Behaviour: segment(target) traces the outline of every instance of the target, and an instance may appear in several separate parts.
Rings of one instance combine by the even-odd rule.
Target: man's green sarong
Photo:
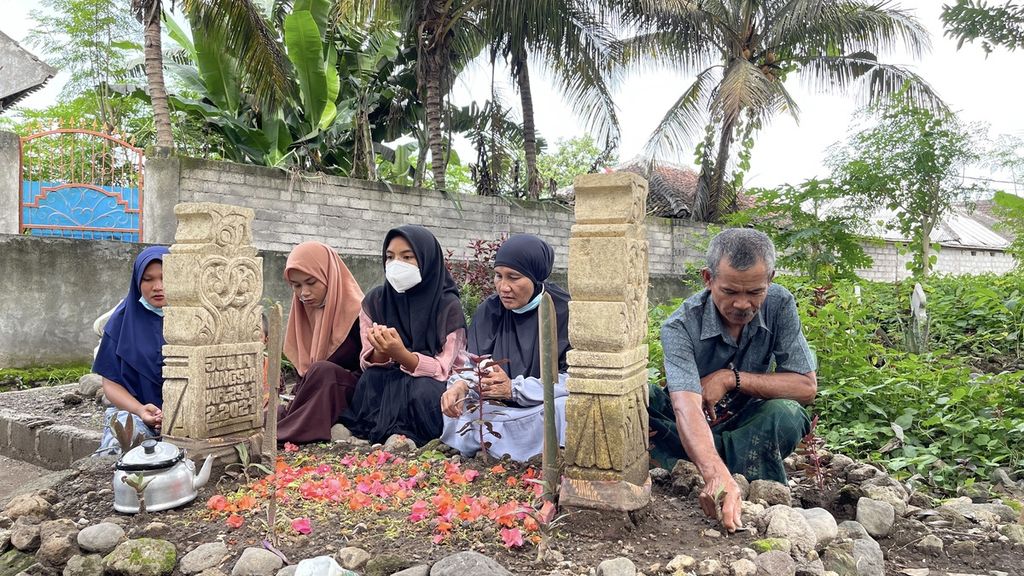
[[[737,414],[725,422],[711,428],[717,452],[731,472],[743,474],[748,480],[765,479],[787,484],[787,479],[782,460],[794,451],[800,441],[810,430],[810,419],[802,406],[794,400],[771,399],[762,401],[752,400]],[[649,424],[652,435],[650,442],[651,459],[658,465],[671,470],[678,459],[688,459],[680,439],[669,395],[663,387],[650,384]]]

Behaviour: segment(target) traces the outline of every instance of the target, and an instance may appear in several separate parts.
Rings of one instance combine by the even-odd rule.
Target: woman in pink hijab
[[[310,241],[297,245],[289,255],[283,274],[293,291],[283,352],[295,367],[300,378],[294,389],[295,400],[279,411],[278,442],[305,443],[330,440],[332,427],[348,406],[360,374],[359,357],[361,346],[358,318],[364,293],[336,251],[323,243]]]

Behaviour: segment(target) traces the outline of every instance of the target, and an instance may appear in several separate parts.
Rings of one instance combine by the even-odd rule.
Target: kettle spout
[[[197,490],[206,484],[210,477],[212,466],[215,456],[212,454],[207,456],[200,470],[193,480],[193,489]]]

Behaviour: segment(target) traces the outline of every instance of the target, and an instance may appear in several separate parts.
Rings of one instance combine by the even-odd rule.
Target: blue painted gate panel
[[[33,235],[84,239],[115,240],[130,242],[139,242],[140,219],[138,187],[105,186],[24,181],[22,191],[22,224]]]

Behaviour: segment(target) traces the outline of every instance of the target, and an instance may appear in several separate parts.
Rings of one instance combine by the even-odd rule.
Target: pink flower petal
[[[307,518],[299,518],[292,521],[291,525],[294,530],[302,534],[310,534],[312,530],[310,520]]]

